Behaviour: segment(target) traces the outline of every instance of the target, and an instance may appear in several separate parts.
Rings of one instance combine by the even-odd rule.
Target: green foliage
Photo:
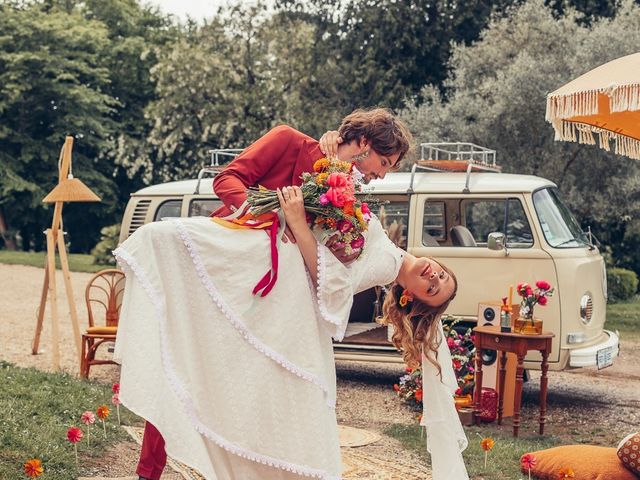
[[[0,250],[0,264],[7,264],[26,265],[43,268],[46,260],[46,252],[32,252],[5,250]],[[104,266],[95,264],[93,255],[85,254],[68,254],[69,268],[71,272],[86,272],[90,273],[97,272],[105,268]],[[61,269],[60,264],[59,257],[56,255],[56,268]]]
[[[480,427],[464,427],[470,444],[463,453],[466,467],[471,478],[483,478],[495,480],[509,480],[522,478],[519,459],[525,453],[553,447],[561,443],[560,439],[552,436],[526,435],[521,432],[520,437],[514,438],[511,433],[510,429],[500,431],[490,426]],[[384,433],[399,440],[403,446],[421,455],[426,455],[426,443],[419,425],[409,425],[393,424],[385,429]],[[489,455],[489,461],[485,469],[484,462],[485,453],[480,446],[481,439],[488,436],[492,437],[496,443]]]
[[[94,258],[94,263],[100,265],[108,265],[115,266],[116,262],[112,252],[117,247],[120,233],[120,224],[115,224],[101,229],[101,239],[91,252],[91,254]]]
[[[560,17],[540,0],[530,0],[520,7],[511,9],[507,17],[493,19],[474,45],[455,45],[449,64],[450,75],[445,83],[445,96],[434,86],[424,87],[422,94],[426,101],[418,107],[408,106],[402,115],[410,124],[419,141],[468,141],[495,148],[505,171],[537,175],[548,178],[557,183],[578,218],[598,222],[640,214],[640,202],[627,201],[640,194],[640,164],[593,147],[566,142],[555,142],[552,128],[545,120],[546,94],[592,68],[615,58],[640,50],[640,7],[629,1],[623,2],[614,18],[601,18],[588,25],[580,23],[581,16],[569,8]]]
[[[638,275],[633,271],[620,268],[611,268],[607,270],[608,301],[613,303],[617,302],[630,300],[634,296],[638,289]]]
[[[93,382],[81,381],[67,374],[51,374],[32,369],[19,368],[5,362],[0,362],[0,376],[4,379],[0,383],[0,456],[0,478],[12,479],[23,478],[22,466],[28,459],[39,458],[45,470],[43,478],[54,480],[67,480],[83,474],[82,465],[79,472],[76,466],[73,446],[66,439],[67,429],[72,426],[82,427],[85,436],[78,445],[79,456],[100,457],[108,446],[127,438],[126,432],[118,427],[115,409],[106,421],[107,439],[104,438],[99,420],[92,426],[90,450],[86,442],[86,426],[80,423],[80,417],[85,410],[95,411],[99,405],[107,404],[111,409],[111,387]],[[121,416],[123,424],[138,423],[139,419],[122,407]]]
[[[73,172],[103,199],[101,204],[65,206],[64,219],[72,252],[87,251],[97,242],[101,225],[114,223],[122,213],[122,207],[130,192],[142,185],[139,178],[128,179],[125,170],[113,164],[123,137],[140,138],[145,136],[146,123],[142,121],[144,108],[155,92],[148,73],[156,58],[151,51],[155,41],[161,45],[174,35],[166,20],[148,7],[142,7],[134,0],[95,0],[86,2],[77,0],[43,0],[28,2],[16,2],[2,7],[0,25],[0,216],[6,224],[0,226],[6,245],[11,246],[18,240],[18,246],[26,250],[44,248],[42,231],[51,220],[52,208],[42,204],[41,200],[58,181],[57,162],[65,135],[74,135]]]
[[[631,300],[626,302],[610,303],[607,306],[607,319],[604,327],[613,331],[619,331],[623,339],[640,339],[640,299],[636,296]]]

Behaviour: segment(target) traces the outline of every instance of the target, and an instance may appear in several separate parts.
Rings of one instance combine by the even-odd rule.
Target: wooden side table
[[[479,326],[472,329],[475,335],[476,357],[475,361],[476,371],[476,382],[474,394],[474,409],[476,416],[476,425],[480,424],[482,380],[482,350],[495,350],[501,352],[501,358],[498,411],[498,424],[502,423],[503,404],[506,369],[506,356],[507,352],[515,353],[517,357],[516,381],[515,390],[513,426],[513,435],[517,438],[519,429],[524,367],[523,368],[524,359],[528,351],[537,350],[542,354],[540,389],[540,424],[539,433],[543,435],[546,416],[548,357],[551,351],[554,334],[549,332],[544,332],[538,335],[527,335],[515,333],[502,333],[499,326]]]

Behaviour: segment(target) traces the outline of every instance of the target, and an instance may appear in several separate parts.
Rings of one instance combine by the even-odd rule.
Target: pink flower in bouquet
[[[540,296],[538,299],[538,304],[542,305],[540,306],[545,306],[547,304],[548,300],[548,298],[544,296]]]
[[[119,394],[120,388],[120,384],[118,383],[114,383],[112,386],[112,392],[116,394]]]
[[[453,338],[449,337],[447,339],[447,343],[449,348],[453,348],[455,344]]]
[[[340,220],[338,223],[338,230],[342,233],[346,233],[353,229],[353,225],[351,222],[344,220]]]
[[[542,290],[548,290],[552,287],[551,286],[547,281],[542,280],[536,282],[536,287]]]
[[[319,198],[319,203],[324,206],[328,205],[330,202],[330,201],[326,194],[321,194]]]
[[[345,173],[334,172],[329,175],[327,179],[327,186],[335,188],[343,188],[347,187],[348,182],[347,181],[347,177]]]
[[[325,195],[330,202],[335,206],[340,208],[345,205],[345,197],[342,191],[338,189],[334,188],[329,188]]]
[[[340,250],[345,248],[346,245],[345,242],[339,241],[332,246],[337,250]]]
[[[351,248],[356,249],[362,248],[364,245],[365,241],[363,236],[358,236],[356,239],[352,240],[350,244]]]
[[[366,202],[362,202],[361,206],[361,210],[364,216],[365,215],[371,215],[371,211],[369,208],[367,203]]]
[[[94,423],[95,423],[95,416],[93,412],[91,411],[85,411],[81,416],[81,422],[85,424],[86,425],[90,425]]]

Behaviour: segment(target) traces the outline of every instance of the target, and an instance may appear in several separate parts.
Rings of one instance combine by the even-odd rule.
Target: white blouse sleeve
[[[349,315],[355,294],[377,285],[386,285],[390,283],[396,278],[401,265],[404,252],[397,247],[389,240],[378,219],[374,216],[371,220],[368,228],[363,251],[359,258],[347,266],[343,265],[326,247],[318,243],[318,276],[316,293],[319,313],[331,335],[336,341],[342,341],[346,329]]]

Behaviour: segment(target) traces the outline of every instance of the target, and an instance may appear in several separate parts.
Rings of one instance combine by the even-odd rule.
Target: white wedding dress
[[[318,288],[311,284],[297,245],[290,243],[279,244],[279,277],[272,291],[264,298],[253,297],[251,291],[271,265],[268,235],[258,230],[230,230],[205,217],[158,222],[142,226],[114,252],[127,277],[115,353],[122,366],[120,398],[124,405],[156,426],[165,439],[167,454],[201,472],[207,479],[232,480],[290,480],[303,478],[339,479],[342,471],[335,410],[336,384],[332,339],[343,338],[354,294],[376,285],[386,285],[395,279],[401,265],[403,252],[388,239],[376,217],[371,220],[362,256],[346,268],[324,246],[318,245]]]

